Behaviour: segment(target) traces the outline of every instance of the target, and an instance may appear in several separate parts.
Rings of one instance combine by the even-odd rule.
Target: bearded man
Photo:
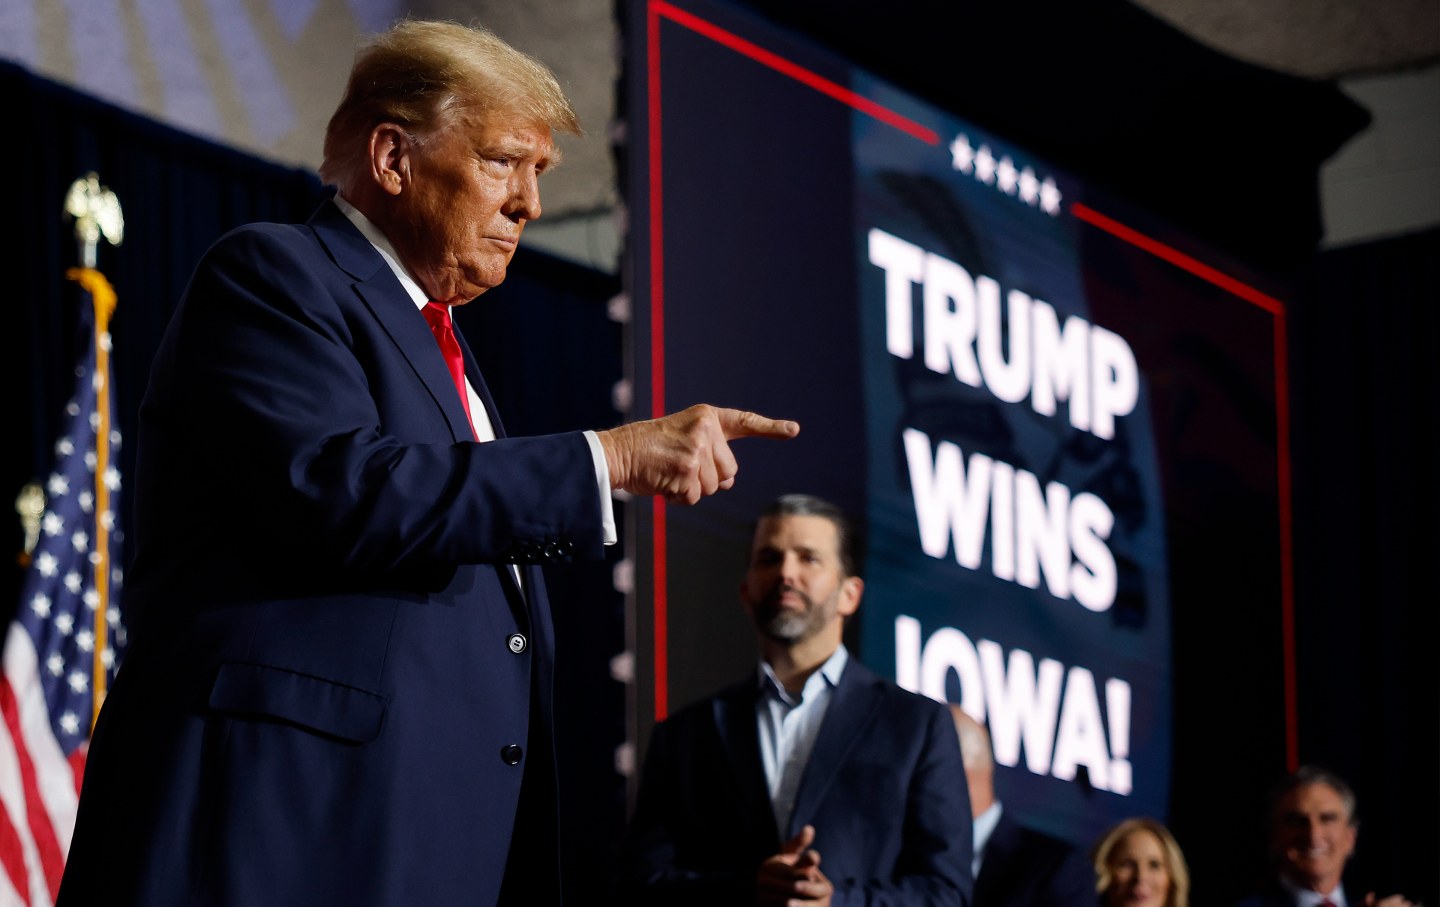
[[[857,570],[852,530],[840,509],[816,497],[787,494],[767,508],[756,523],[740,600],[756,627],[760,661],[755,675],[657,724],[653,732],[627,846],[623,887],[627,902],[732,905],[969,905],[972,888],[970,806],[959,745],[945,707],[875,675],[849,655],[841,640],[844,623],[859,607],[864,584]]]

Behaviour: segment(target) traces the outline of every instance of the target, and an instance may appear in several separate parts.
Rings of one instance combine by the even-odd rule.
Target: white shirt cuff
[[[608,466],[601,443],[596,432],[586,430],[583,434],[590,448],[595,470],[595,475],[600,497],[600,510],[602,519],[604,542],[606,546],[615,544],[618,540],[615,522]]]

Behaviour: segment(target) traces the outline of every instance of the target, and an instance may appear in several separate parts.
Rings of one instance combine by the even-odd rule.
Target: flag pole
[[[97,173],[91,172],[72,183],[66,197],[65,210],[75,218],[75,229],[82,267],[67,270],[67,278],[77,282],[89,293],[94,305],[93,334],[95,369],[93,378],[96,394],[95,420],[96,462],[94,475],[95,541],[93,552],[94,586],[97,597],[93,628],[92,699],[91,731],[107,692],[108,620],[111,570],[109,544],[112,525],[110,463],[111,437],[110,362],[111,338],[109,326],[117,301],[113,287],[96,267],[98,242],[102,235],[113,245],[119,245],[123,239],[123,218],[116,194],[100,184]]]

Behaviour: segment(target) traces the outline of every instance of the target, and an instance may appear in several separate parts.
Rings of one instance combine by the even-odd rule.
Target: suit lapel
[[[786,836],[791,837],[806,824],[814,824],[814,818],[838,772],[872,721],[881,700],[874,684],[874,675],[852,658],[847,663],[827,708],[808,763],[803,774]]]
[[[446,419],[453,441],[473,439],[473,435],[453,380],[426,321],[379,253],[334,204],[327,201],[312,217],[309,224],[336,264],[356,279],[354,289],[408,362]],[[473,359],[466,355],[467,375],[478,374],[478,369],[472,371]]]
[[[981,892],[990,893],[991,889],[997,889],[996,894],[1010,889],[1008,883],[1014,874],[1012,863],[1017,853],[1017,847],[1020,830],[1010,819],[1010,813],[1003,811],[986,844],[979,874],[975,881],[977,898]]]
[[[308,224],[337,265],[355,279],[354,289],[414,371],[446,418],[452,441],[473,440],[474,435],[452,377],[428,324],[378,251],[331,201],[321,205]],[[455,331],[465,360],[466,374],[485,405],[497,437],[504,436],[495,406],[463,335]],[[530,620],[525,601],[511,570],[503,564],[495,567],[520,622],[528,630]]]
[[[732,688],[715,701],[715,721],[727,762],[735,781],[742,813],[748,816],[765,818],[759,824],[764,826],[766,854],[775,853],[781,843],[760,757],[756,713],[756,683],[751,679]]]

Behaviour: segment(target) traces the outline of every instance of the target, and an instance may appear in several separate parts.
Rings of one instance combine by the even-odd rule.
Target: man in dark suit
[[[129,587],[131,647],[96,728],[60,904],[64,905],[545,905],[559,902],[551,697],[554,633],[539,564],[597,554],[614,533],[607,514],[612,488],[690,502],[732,484],[736,466],[726,440],[746,434],[793,435],[797,426],[709,406],[608,431],[507,439],[475,361],[450,324],[449,309],[500,283],[525,223],[541,214],[537,178],[557,157],[551,134],[579,127],[550,71],[479,28],[407,20],[360,51],[346,94],[327,131],[322,176],[340,190],[306,225],[251,225],[222,238],[199,265],[156,358],[139,428],[136,562]]]
[[[1361,897],[1348,896],[1341,879],[1358,837],[1355,793],[1343,779],[1331,772],[1314,766],[1301,766],[1277,787],[1271,799],[1270,849],[1277,876],[1254,894],[1241,901],[1236,907],[1414,907],[1413,903],[1398,893],[1382,898],[1372,891]]]
[[[950,705],[963,757],[973,819],[975,887],[974,907],[1094,907],[1096,900],[1096,878],[1092,867],[1069,843],[1020,824],[1002,805],[995,793],[993,748],[986,730],[958,705]]]
[[[838,508],[815,497],[792,495],[780,498],[758,519],[740,598],[756,626],[761,660],[756,675],[670,717],[654,728],[627,845],[624,889],[625,903],[725,905],[967,905],[971,891],[969,810],[958,745],[943,706],[880,679],[850,657],[842,643],[843,624],[859,607],[864,581],[857,575],[851,530]]]

